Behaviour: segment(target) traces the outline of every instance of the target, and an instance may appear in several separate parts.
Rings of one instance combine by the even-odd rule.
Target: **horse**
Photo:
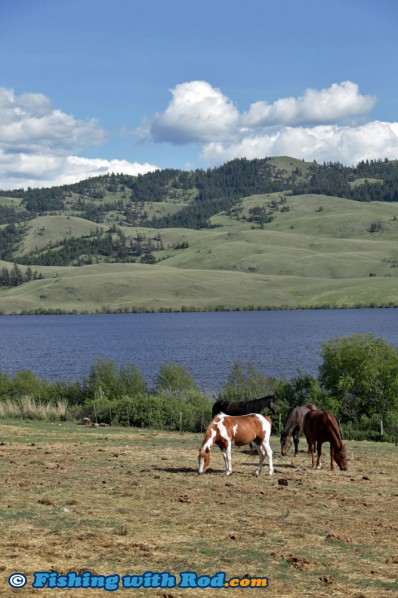
[[[297,456],[298,452],[299,438],[300,432],[303,428],[303,423],[304,417],[309,410],[313,410],[320,411],[314,404],[308,404],[306,405],[293,407],[290,411],[283,431],[280,438],[281,448],[281,454],[285,457],[290,449],[293,436],[294,448],[295,446],[294,456]]]
[[[216,444],[222,452],[225,464],[225,475],[232,475],[231,447],[233,442],[236,446],[242,446],[253,442],[259,455],[259,462],[256,471],[253,473],[258,476],[260,474],[265,456],[267,453],[269,464],[269,475],[273,474],[272,450],[269,443],[272,423],[270,419],[259,414],[250,414],[239,416],[231,416],[221,413],[209,423],[204,439],[200,448],[198,459],[198,474],[203,474],[208,466],[210,461],[210,452],[213,444]]]
[[[306,437],[311,454],[313,469],[315,465],[314,444],[315,440],[317,443],[317,457],[316,468],[321,469],[321,463],[322,445],[325,441],[330,443],[330,450],[331,462],[330,469],[334,470],[334,462],[335,460],[340,469],[344,471],[348,469],[345,444],[343,443],[341,434],[337,420],[331,413],[309,410],[304,418],[303,425],[303,430]]]
[[[212,418],[214,418],[217,414],[222,413],[235,416],[253,413],[260,413],[264,408],[268,407],[274,414],[279,410],[276,404],[274,395],[269,394],[262,397],[252,400],[237,402],[236,403],[224,400],[220,400],[214,403],[212,410]]]

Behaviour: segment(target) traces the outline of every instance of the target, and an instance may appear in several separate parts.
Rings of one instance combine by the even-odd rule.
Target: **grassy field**
[[[293,197],[286,195],[281,204],[281,194],[254,195],[241,201],[238,212],[239,218],[222,213],[212,218],[214,228],[201,230],[177,228],[163,229],[148,229],[141,227],[121,227],[126,237],[135,238],[140,235],[149,239],[160,236],[163,249],[153,252],[158,263],[152,265],[100,263],[81,267],[59,267],[34,266],[46,279],[33,281],[16,288],[0,288],[0,313],[16,313],[32,310],[88,311],[150,309],[212,309],[223,305],[226,309],[267,308],[398,306],[398,286],[396,282],[398,271],[398,203],[364,203],[331,197],[310,195]],[[108,228],[74,216],[43,216],[33,220],[18,251],[19,255],[67,237],[86,235],[98,228]],[[247,220],[253,207],[268,207],[274,202],[279,206],[272,208],[273,220],[262,227]],[[163,209],[163,204],[148,204],[148,210]],[[0,262],[0,267],[12,268],[13,262]],[[171,210],[179,209],[179,204],[169,203]],[[187,245],[183,250],[176,247],[182,244]]]
[[[203,435],[170,433],[143,429],[94,429],[76,425],[7,421],[2,420],[0,431],[3,488],[0,501],[2,540],[0,547],[0,596],[29,595],[81,597],[103,595],[103,590],[72,590],[31,589],[34,571],[55,571],[60,574],[89,571],[97,575],[142,575],[146,572],[169,572],[178,579],[182,571],[194,572],[199,576],[225,572],[227,577],[268,577],[269,587],[252,593],[282,597],[303,597],[340,596],[357,598],[397,596],[397,476],[398,465],[396,445],[365,442],[348,442],[349,471],[345,472],[324,470],[312,471],[303,441],[298,457],[279,457],[278,439],[273,436],[275,475],[269,478],[266,466],[259,478],[251,476],[258,459],[243,449],[233,451],[234,475],[224,477],[221,453],[214,448],[209,472],[202,476],[196,475],[197,453]],[[220,590],[170,588],[124,590],[138,596],[207,597],[218,595]],[[6,579],[14,572],[25,573],[29,584],[22,590],[10,590]],[[230,593],[237,596],[252,594],[250,589],[236,589]]]
[[[286,276],[226,271],[174,268],[165,265],[117,264],[101,264],[76,268],[38,267],[38,271],[44,274],[45,278],[6,290],[0,289],[0,313],[6,314],[23,312],[60,310],[66,312],[126,311],[167,309],[174,310],[213,310],[222,307],[226,309],[262,309],[331,307],[398,306],[398,287],[396,278],[388,277],[347,278],[333,279],[317,277]]]

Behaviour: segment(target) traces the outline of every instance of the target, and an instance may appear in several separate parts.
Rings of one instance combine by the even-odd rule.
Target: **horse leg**
[[[263,461],[265,457],[265,453],[263,449],[263,446],[256,443],[252,443],[250,444],[254,444],[254,448],[255,448],[258,454],[259,458],[259,462],[257,468],[254,472],[254,475],[258,476],[261,470]]]
[[[318,441],[317,452],[317,461],[316,468],[319,469],[322,467],[321,459],[322,451],[322,443]]]
[[[334,468],[334,449],[331,445],[330,447],[330,451],[331,463],[330,468],[333,472]]]
[[[298,453],[299,437],[300,431],[299,429],[295,429],[293,433],[293,440],[295,449],[294,452],[294,456],[296,457]]]
[[[231,446],[231,442],[229,442],[225,449],[222,450],[226,468],[225,473],[227,475],[231,475],[232,473],[232,469]]]
[[[255,473],[257,476],[260,474],[266,454],[268,456],[269,464],[269,475],[273,475],[273,453],[269,443],[269,439],[264,439],[262,443],[257,449],[260,458],[259,461],[258,467]]]
[[[224,461],[225,467],[225,474],[227,474],[228,468],[227,451],[225,448],[221,450]]]
[[[273,475],[274,471],[273,464],[273,454],[272,450],[270,446],[269,439],[267,439],[264,444],[265,444],[265,450],[267,454],[269,462],[269,475]]]
[[[314,446],[314,444],[312,440],[306,434],[306,438],[308,446],[308,451],[311,455],[312,463],[312,468],[316,467],[315,466]]]

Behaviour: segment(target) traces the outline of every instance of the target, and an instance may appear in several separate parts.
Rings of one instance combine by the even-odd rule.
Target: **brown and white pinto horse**
[[[265,456],[267,453],[269,462],[269,474],[273,475],[273,470],[272,451],[269,443],[272,423],[270,419],[259,414],[251,414],[239,416],[231,416],[220,413],[209,425],[199,452],[198,462],[199,461],[198,473],[203,474],[208,466],[210,461],[210,452],[213,444],[216,444],[222,452],[225,463],[225,475],[232,475],[232,460],[231,462],[232,442],[237,446],[242,446],[253,442],[259,456],[259,463],[254,475],[260,474]]]
[[[330,443],[331,466],[329,467],[334,470],[334,460],[342,471],[348,469],[345,446],[342,440],[341,434],[338,423],[335,417],[328,412],[322,412],[313,410],[309,410],[304,418],[303,425],[303,431],[306,437],[311,454],[313,469],[315,465],[314,442],[317,441],[317,458],[316,467],[318,470],[321,466],[322,443],[326,442]]]

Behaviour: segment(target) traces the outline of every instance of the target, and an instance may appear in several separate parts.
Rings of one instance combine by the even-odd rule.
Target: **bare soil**
[[[324,446],[324,469],[314,471],[303,439],[298,457],[280,457],[277,437],[272,438],[275,474],[268,477],[267,459],[260,477],[252,476],[258,458],[245,449],[233,449],[233,476],[223,476],[223,459],[217,447],[213,448],[210,469],[204,476],[197,476],[197,455],[203,435],[170,433],[150,430],[96,429],[70,424],[3,422],[0,426],[0,462],[2,485],[0,501],[1,540],[0,549],[0,596],[86,597],[107,595],[104,589],[33,589],[34,572],[56,572],[60,575],[90,571],[92,575],[109,576],[142,575],[146,572],[168,572],[177,579],[177,587],[147,589],[117,588],[122,595],[207,598],[228,592],[232,596],[319,597],[328,596],[358,598],[398,596],[398,561],[397,538],[398,524],[397,445],[371,442],[348,442],[349,471],[329,470],[328,445]],[[227,578],[268,578],[268,588],[207,589],[178,587],[180,572],[194,572],[198,577],[225,572]],[[6,580],[15,572],[25,573],[28,585],[20,589],[12,589]]]

